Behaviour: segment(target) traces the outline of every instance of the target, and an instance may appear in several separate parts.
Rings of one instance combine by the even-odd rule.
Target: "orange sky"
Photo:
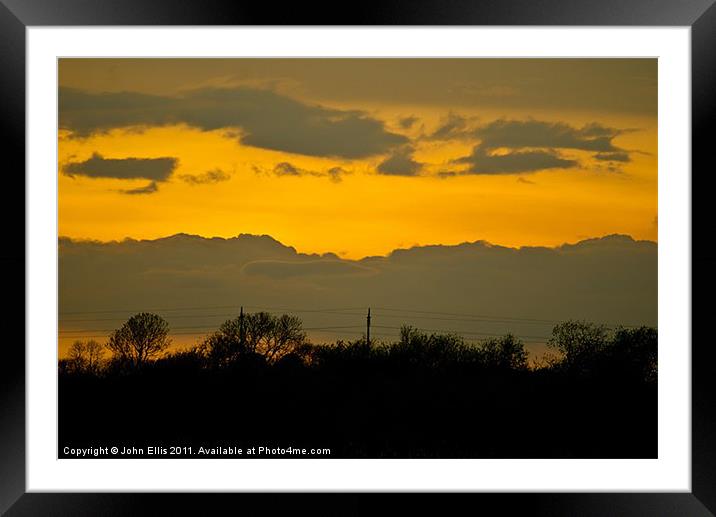
[[[104,115],[91,96],[67,117],[60,111],[59,166],[59,235],[83,239],[155,238],[180,233],[228,237],[242,233],[267,234],[302,252],[334,252],[345,258],[360,258],[418,244],[449,244],[479,240],[510,246],[559,244],[618,232],[640,239],[657,240],[657,168],[656,65],[645,60],[577,60],[530,60],[452,60],[437,71],[432,60],[391,60],[366,60],[353,66],[343,60],[110,60],[60,60],[59,85],[85,94],[130,92],[180,100],[171,117],[141,103],[121,108],[119,115]],[[269,91],[298,103],[297,113],[318,106],[341,114],[356,112],[382,126],[383,133],[403,137],[403,143],[357,157],[335,152],[301,154],[290,145],[254,143],[250,134],[266,131],[262,141],[284,134],[291,143],[294,115],[272,111],[244,123],[238,106],[236,126],[230,121],[216,128],[199,121],[201,114],[183,117],[184,93],[209,88]],[[598,151],[550,145],[503,145],[498,141],[488,152],[493,156],[535,152],[574,161],[575,166],[512,172],[469,173],[465,160],[482,141],[479,132],[495,120],[560,124],[577,132],[593,124],[618,130],[609,139],[610,145],[629,158],[615,162],[595,159]],[[66,174],[68,164],[83,164],[96,153],[111,160],[172,157],[177,160],[175,169],[150,193],[129,195],[126,191],[146,187],[151,177],[117,178],[103,172]],[[381,174],[380,164],[400,152],[419,165],[417,171]],[[452,118],[461,120],[463,134],[444,139],[429,137]],[[289,164],[295,174],[276,174],[279,164]],[[341,167],[340,181],[333,181],[326,171]],[[346,139],[361,144],[362,133],[346,133]],[[78,137],[80,123],[92,128]],[[335,115],[327,114],[320,122],[330,124]],[[220,182],[205,175],[218,170]],[[114,116],[130,120],[112,124]],[[458,173],[451,177],[440,177],[446,171]]]

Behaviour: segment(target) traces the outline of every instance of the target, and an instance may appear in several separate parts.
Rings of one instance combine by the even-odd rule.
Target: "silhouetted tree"
[[[569,370],[579,370],[584,371],[590,369],[598,355],[603,352],[608,343],[607,336],[607,330],[605,326],[583,321],[576,321],[570,320],[554,326],[552,336],[548,342],[548,346],[560,352],[563,358],[561,364]]]
[[[648,327],[642,327],[630,329],[620,327],[615,330],[608,356],[611,363],[623,371],[627,370],[642,380],[654,383],[657,379],[657,358],[658,338],[657,329]]]
[[[259,312],[244,315],[244,320],[245,346],[246,350],[250,352],[261,353],[261,349],[264,348],[264,343],[274,328],[276,318],[268,312]]]
[[[146,362],[156,357],[162,352],[168,348],[171,342],[168,338],[169,327],[167,322],[160,316],[150,313],[138,313],[130,318],[123,326],[112,333],[106,346],[113,354],[115,360],[133,368],[139,368]]]
[[[182,349],[167,353],[153,363],[155,369],[182,375],[189,374],[193,372],[198,372],[204,368],[205,364],[205,357],[197,346],[186,349]]]
[[[398,358],[406,364],[413,364],[428,368],[448,367],[464,359],[469,354],[470,349],[459,335],[453,334],[427,334],[411,326],[401,326],[400,341],[389,349],[389,354]]]
[[[221,325],[220,329],[205,338],[200,347],[200,351],[206,358],[210,365],[217,367],[225,366],[237,360],[246,350],[242,350],[241,341],[239,337],[238,329],[233,328],[233,320],[229,320]]]
[[[525,370],[528,366],[527,359],[528,355],[521,340],[517,339],[512,334],[508,334],[499,338],[494,338],[484,341],[481,347],[485,364],[488,366],[496,367],[502,369]]]
[[[100,372],[104,349],[97,341],[93,340],[84,341],[76,340],[69,349],[67,366],[69,371],[80,373],[86,373],[95,375]]]
[[[245,314],[224,322],[217,331],[206,338],[200,348],[212,365],[219,366],[225,366],[243,357],[251,355],[258,355],[264,358],[268,363],[273,363],[286,355],[300,352],[302,356],[308,355],[305,349],[306,335],[302,329],[302,323],[300,319],[294,316],[284,315],[277,317],[265,312]]]
[[[402,325],[400,329],[400,337],[399,341],[400,345],[405,346],[409,346],[413,342],[421,339],[421,336],[425,336],[425,334],[420,332],[417,328],[409,325]]]
[[[306,342],[306,335],[302,329],[302,323],[300,319],[294,316],[284,314],[278,318],[274,318],[273,324],[263,342],[260,352],[266,358],[268,362],[273,362],[288,354],[292,353],[301,347]]]
[[[364,338],[351,341],[347,341],[339,340],[332,344],[315,345],[311,347],[310,353],[307,358],[310,363],[324,369],[342,369],[346,367],[354,367],[363,366],[365,362],[375,358],[378,353],[378,348],[370,344]]]

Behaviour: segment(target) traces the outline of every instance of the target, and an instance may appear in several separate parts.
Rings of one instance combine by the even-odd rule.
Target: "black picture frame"
[[[716,253],[712,252],[708,237],[714,220],[709,199],[714,189],[709,128],[716,122],[716,0],[482,0],[396,0],[368,3],[337,4],[332,8],[320,3],[301,4],[299,8],[281,9],[280,4],[214,0],[0,0],[0,118],[5,194],[2,206],[6,243],[0,252],[0,259],[10,293],[2,319],[8,322],[25,321],[25,274],[25,225],[19,222],[18,211],[24,213],[24,200],[25,138],[25,31],[28,26],[117,25],[423,25],[642,26],[691,26],[692,118],[692,489],[691,493],[547,494],[473,494],[467,503],[476,509],[499,508],[500,514],[553,515],[715,515],[716,506],[716,366],[707,328],[711,297],[716,287]],[[258,496],[242,494],[111,494],[25,493],[25,328],[14,324],[15,330],[6,334],[0,366],[0,511],[12,515],[134,515],[152,511],[154,504],[161,505],[163,515],[206,514],[257,502],[266,510],[274,510],[287,499],[258,500]],[[360,497],[349,504],[336,502],[333,495],[310,499],[311,511],[330,514],[361,513],[374,502],[375,496]],[[412,498],[424,510],[445,511],[445,502]],[[307,499],[303,496],[287,496],[292,506]]]

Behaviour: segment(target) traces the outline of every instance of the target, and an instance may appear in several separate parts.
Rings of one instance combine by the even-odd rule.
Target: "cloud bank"
[[[510,148],[522,148],[529,147],[570,149],[605,152],[620,151],[611,141],[623,131],[593,123],[577,128],[565,123],[558,122],[554,123],[535,120],[511,120],[499,119],[474,130],[474,135],[481,140],[481,146],[486,149],[490,149],[503,147]]]
[[[59,126],[80,137],[108,131],[117,128],[160,126],[182,124],[207,131],[222,129],[237,129],[242,144],[267,149],[305,155],[354,159],[381,154],[407,142],[407,137],[387,131],[383,122],[360,111],[335,109],[304,103],[273,91],[247,87],[207,88],[191,91],[180,97],[160,96],[128,92],[108,93],[93,93],[71,88],[59,88]]]
[[[512,332],[526,336],[549,336],[552,321],[572,318],[611,323],[657,325],[657,244],[616,235],[551,248],[541,247],[506,248],[479,241],[452,246],[426,246],[397,250],[384,257],[371,257],[356,261],[339,259],[335,254],[304,254],[267,236],[241,235],[234,238],[206,238],[181,234],[161,239],[104,243],[78,241],[62,238],[59,242],[59,312],[128,309],[112,316],[120,321],[134,311],[157,308],[226,306],[230,309],[164,313],[172,326],[217,326],[241,304],[249,311],[262,307],[298,309],[306,327],[356,325],[359,333],[365,322],[363,309],[340,315],[311,311],[326,308],[372,307],[375,326],[398,326],[403,323],[434,329],[490,333]],[[390,308],[488,316],[467,321],[456,316],[429,318],[413,313],[379,309]],[[61,316],[61,328],[111,328],[112,322],[85,323],[68,321],[79,316]],[[518,321],[514,318],[550,320],[546,322]],[[341,337],[357,337],[347,332]]]
[[[433,139],[462,138],[477,138],[480,142],[474,146],[470,155],[453,160],[454,164],[467,164],[468,168],[459,172],[462,174],[510,174],[531,173],[545,170],[578,168],[583,165],[580,161],[563,155],[562,150],[590,151],[597,152],[593,156],[597,161],[619,162],[623,163],[630,161],[629,153],[613,144],[613,140],[625,131],[593,123],[578,128],[562,122],[549,122],[534,120],[510,120],[500,119],[475,128],[466,128],[466,119],[453,115],[429,137]],[[616,170],[615,166],[611,164],[610,169]]]

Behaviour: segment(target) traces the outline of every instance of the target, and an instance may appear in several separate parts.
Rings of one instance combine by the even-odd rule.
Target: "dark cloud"
[[[434,132],[428,136],[428,139],[435,140],[444,140],[459,139],[473,136],[471,131],[468,130],[468,120],[462,116],[452,113],[451,112],[448,116]]]
[[[535,120],[510,120],[500,119],[475,129],[473,133],[481,142],[481,146],[486,149],[501,148],[556,148],[606,152],[623,151],[613,145],[612,140],[622,132],[617,129],[607,127],[594,123],[577,128],[565,123],[559,122],[554,123]]]
[[[280,162],[274,166],[272,170],[267,170],[254,166],[253,169],[256,174],[273,174],[279,177],[293,176],[294,177],[306,176],[321,177],[326,177],[336,183],[342,182],[343,176],[352,173],[340,167],[333,167],[324,172],[300,168],[289,162]]]
[[[343,107],[357,101],[380,105],[395,104],[397,98],[405,106],[426,105],[454,109],[508,112],[549,111],[553,112],[632,113],[657,117],[658,65],[655,58],[600,58],[578,59],[493,58],[325,59],[306,58],[222,59],[201,60],[181,58],[165,59],[61,59],[60,78],[63,85],[83,85],[91,73],[94,81],[112,88],[114,78],[142,78],[140,85],[148,91],[167,92],[183,86],[180,78],[191,77],[192,84],[215,84],[219,81],[233,81],[238,84],[266,87],[270,85],[279,91],[290,91],[297,83],[308,98],[332,100]]]
[[[202,174],[194,175],[180,175],[179,178],[180,179],[191,185],[197,185],[217,183],[229,180],[231,176],[230,174],[219,169],[213,169]]]
[[[414,176],[418,174],[422,168],[422,164],[413,159],[414,148],[405,145],[404,147],[397,149],[387,158],[378,165],[377,170],[380,174],[388,175],[407,176]]]
[[[445,125],[441,126],[431,137],[447,138],[468,134],[479,141],[470,155],[453,161],[470,166],[461,174],[511,174],[536,172],[541,170],[574,168],[580,166],[580,161],[563,156],[557,149],[589,151],[596,151],[594,158],[601,161],[618,162],[630,162],[630,153],[613,145],[613,139],[626,131],[593,123],[587,124],[580,128],[561,122],[549,122],[534,120],[511,120],[499,119],[477,128],[466,128],[465,121],[455,116]],[[618,171],[618,167],[611,165],[603,169],[612,172]],[[501,149],[509,152],[495,152]]]
[[[407,137],[387,131],[383,122],[358,111],[348,111],[307,104],[272,91],[246,87],[225,89],[209,88],[192,91],[180,97],[168,97],[127,92],[111,93],[91,93],[71,88],[59,88],[59,124],[61,128],[70,130],[77,136],[85,136],[113,129],[137,126],[159,126],[183,123],[202,130],[238,129],[242,144],[268,149],[313,156],[331,156],[355,159],[384,153],[396,146],[407,142]]]
[[[558,168],[562,169],[580,166],[577,160],[565,157],[555,150],[575,150],[596,152],[594,158],[601,161],[626,162],[631,160],[628,152],[613,145],[613,139],[627,131],[593,123],[578,127],[561,122],[550,122],[535,120],[515,120],[499,119],[480,126],[473,126],[467,118],[451,113],[443,123],[427,138],[431,140],[476,140],[480,143],[473,148],[472,154],[454,161],[469,165],[469,169],[453,174],[440,174],[441,178],[461,174],[502,174],[525,173]],[[612,165],[603,169],[614,173],[619,168]],[[494,152],[499,149],[506,149],[510,152]]]
[[[332,182],[341,182],[344,175],[350,174],[350,172],[340,167],[334,167],[328,170],[327,173]]]
[[[164,181],[169,177],[178,165],[178,159],[172,157],[150,158],[126,158],[118,159],[106,158],[95,152],[87,161],[67,163],[63,168],[63,173],[69,176],[83,176],[93,178],[138,179],[146,179],[154,181]]]
[[[278,176],[299,176],[303,174],[303,172],[292,164],[288,162],[282,162],[274,166],[273,173]]]
[[[418,117],[413,116],[409,116],[400,119],[399,122],[400,127],[404,129],[409,129],[419,120]]]
[[[623,168],[618,164],[612,161],[604,163],[598,163],[592,166],[592,170],[593,170],[599,173],[602,172],[615,174],[619,174],[624,173]]]
[[[535,181],[529,180],[521,176],[517,178],[517,182],[520,183],[531,185],[533,185],[537,184]]]
[[[565,159],[555,152],[550,150],[517,151],[504,154],[489,154],[480,146],[476,146],[471,155],[458,159],[455,163],[468,164],[469,168],[461,173],[466,174],[506,174],[527,173],[550,169],[563,169],[576,167],[580,164],[575,160]]]
[[[158,191],[158,187],[157,182],[153,181],[146,185],[146,186],[133,189],[120,190],[121,193],[129,195],[135,195],[152,194]]]
[[[593,156],[597,160],[603,161],[626,162],[630,162],[630,157],[628,153],[624,152],[614,152],[610,153],[598,153]]]

